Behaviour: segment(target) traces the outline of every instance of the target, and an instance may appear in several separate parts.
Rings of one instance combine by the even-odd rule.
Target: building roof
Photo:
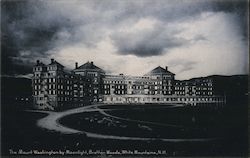
[[[42,66],[42,67],[46,65],[41,62],[38,62],[38,64],[37,62],[35,66]]]
[[[36,63],[35,67],[36,66],[42,66],[42,67],[46,65],[44,64],[39,60],[37,60]]]
[[[145,75],[153,75],[164,74],[168,74],[175,75],[175,74],[167,70],[167,68],[165,69],[159,66],[157,67],[156,68],[152,70],[148,73]]]
[[[88,62],[80,66],[73,70],[79,70],[84,69],[85,70],[86,69],[99,70],[104,72],[102,69],[93,64],[93,62],[89,62],[88,60]]]
[[[50,64],[47,65],[56,65],[60,67],[65,67],[63,65],[59,63],[55,60],[52,59]]]

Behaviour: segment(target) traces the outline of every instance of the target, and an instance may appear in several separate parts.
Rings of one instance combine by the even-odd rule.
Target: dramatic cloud
[[[24,74],[31,73],[31,67],[37,59],[47,62],[49,62],[49,58],[54,58],[63,64],[69,69],[73,68],[75,61],[80,64],[91,60],[110,73],[123,73],[133,75],[140,75],[159,65],[164,66],[168,65],[170,71],[173,71],[178,79],[187,79],[187,78],[217,74],[227,75],[248,73],[247,22],[247,1],[222,0],[183,0],[177,1],[167,0],[141,0],[135,1],[131,0],[123,1],[108,0],[100,1],[95,0],[51,1],[2,1],[1,18],[2,32],[1,36],[2,40],[2,73],[7,74]]]
[[[142,19],[133,25],[126,28],[126,27],[122,30],[116,33],[111,37],[114,42],[114,45],[118,48],[117,52],[125,55],[128,54],[132,54],[134,55],[143,57],[148,56],[153,56],[160,55],[169,49],[179,47],[188,43],[188,41],[184,39],[179,37],[180,38],[174,37],[181,31],[174,28],[169,27],[164,27],[164,24],[161,24],[149,19]]]

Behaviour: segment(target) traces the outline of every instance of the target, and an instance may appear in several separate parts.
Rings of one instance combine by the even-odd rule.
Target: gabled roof
[[[102,69],[93,64],[93,62],[89,62],[88,60],[88,62],[76,68],[75,70],[88,69],[97,70],[104,71]]]
[[[56,65],[60,67],[65,67],[63,65],[59,63],[55,60],[53,60],[53,62],[52,60],[50,64],[47,65]]]
[[[41,62],[38,62],[38,64],[37,62],[35,66],[42,66],[42,67],[46,65]]]
[[[169,74],[173,75],[175,74],[171,72],[166,69],[163,68],[159,66],[157,67],[156,68],[152,70],[148,73],[145,75],[152,75],[165,74]]]
[[[41,66],[42,67],[46,65],[44,64],[39,60],[37,60],[36,63],[35,67],[36,66]]]

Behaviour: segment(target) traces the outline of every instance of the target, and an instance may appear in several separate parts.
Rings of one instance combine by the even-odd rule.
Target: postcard
[[[142,157],[248,157],[248,93],[249,51],[248,12],[249,1],[245,0],[236,1],[231,0],[101,0],[1,0],[1,7],[1,157]]]

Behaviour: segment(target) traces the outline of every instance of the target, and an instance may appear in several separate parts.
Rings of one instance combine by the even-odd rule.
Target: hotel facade
[[[200,78],[182,81],[178,80],[175,80],[175,74],[169,71],[167,67],[163,68],[159,66],[142,76],[127,76],[122,74],[116,75],[107,75],[104,70],[98,67],[92,62],[88,62],[80,66],[76,62],[75,69],[71,71],[64,70],[64,66],[53,59],[51,59],[51,64],[46,65],[39,61],[36,64],[33,68],[33,76],[32,80],[33,94],[33,103],[36,109],[55,110],[67,107],[75,107],[99,103],[108,104],[164,104],[168,103],[175,104],[189,104],[195,106],[199,104],[207,104],[212,103],[221,104],[225,103],[226,99],[223,95],[214,95],[214,91],[213,80],[208,78]]]

